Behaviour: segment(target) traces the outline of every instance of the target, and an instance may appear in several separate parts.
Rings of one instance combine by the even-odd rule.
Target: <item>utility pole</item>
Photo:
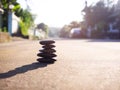
[[[1,0],[0,1],[0,32],[2,28],[2,15],[4,11],[2,8],[2,5]]]
[[[12,5],[10,0],[8,0],[8,31],[11,36],[12,34],[12,11],[13,5]]]

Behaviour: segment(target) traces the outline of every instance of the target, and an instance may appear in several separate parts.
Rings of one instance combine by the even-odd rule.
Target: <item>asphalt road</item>
[[[26,41],[17,41],[9,43],[1,44],[0,45],[0,90],[120,90],[120,41],[108,40],[54,40],[57,42],[55,43],[56,47],[57,61],[53,64],[45,64],[39,63],[36,61],[38,57],[37,58],[37,54],[41,48],[41,46],[38,41],[28,41],[24,40]]]

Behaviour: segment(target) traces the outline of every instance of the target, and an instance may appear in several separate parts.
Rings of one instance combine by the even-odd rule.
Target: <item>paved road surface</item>
[[[58,47],[54,48],[58,51],[55,53],[59,56],[57,56],[57,61],[53,64],[43,64],[37,63],[36,59],[38,58],[37,55],[38,51],[41,47],[41,45],[39,45],[38,41],[16,41],[12,43],[0,44],[0,90],[120,90],[120,42],[118,41],[113,42],[115,41],[91,40],[56,40],[56,44],[54,44]]]

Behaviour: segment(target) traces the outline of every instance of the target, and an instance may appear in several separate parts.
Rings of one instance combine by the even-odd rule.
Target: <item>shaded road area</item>
[[[37,58],[37,54],[41,48],[41,46],[38,41],[17,41],[9,43],[1,44],[0,45],[0,90],[53,90],[120,90],[120,41],[108,40],[61,40],[57,39],[55,44],[56,46],[57,61],[53,64],[47,64],[39,63],[36,61],[38,57]]]

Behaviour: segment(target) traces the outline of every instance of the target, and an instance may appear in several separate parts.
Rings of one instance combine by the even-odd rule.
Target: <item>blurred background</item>
[[[79,39],[83,38],[87,39],[91,38],[106,39],[120,39],[120,0],[69,0],[0,0],[0,42],[7,42],[13,40],[13,38],[21,38],[33,40],[39,40],[49,38],[79,38]]]

